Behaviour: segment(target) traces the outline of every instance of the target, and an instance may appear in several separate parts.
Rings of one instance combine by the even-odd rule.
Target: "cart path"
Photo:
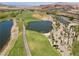
[[[23,39],[25,51],[27,55],[27,56],[31,56],[31,54],[29,46],[27,41],[26,34],[25,25],[23,23],[23,31],[22,29]]]

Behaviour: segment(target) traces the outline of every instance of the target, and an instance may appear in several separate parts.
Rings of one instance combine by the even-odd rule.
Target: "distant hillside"
[[[73,2],[58,2],[56,3],[49,4],[45,5],[35,6],[16,6],[18,5],[14,6],[7,5],[3,4],[0,4],[0,10],[7,9],[12,10],[17,9],[15,10],[20,9],[29,9],[42,10],[47,10],[53,8],[59,8],[72,9],[79,9],[79,2],[74,3],[76,2],[71,3]],[[6,8],[7,7],[9,8]]]
[[[57,3],[45,5],[41,5],[37,7],[44,9],[45,9],[58,8],[64,8],[75,9],[79,9],[79,2],[57,2]]]
[[[0,2],[0,7],[15,7],[17,6],[12,6],[4,4],[1,4]]]
[[[3,7],[8,5],[1,4],[0,2],[0,7]]]

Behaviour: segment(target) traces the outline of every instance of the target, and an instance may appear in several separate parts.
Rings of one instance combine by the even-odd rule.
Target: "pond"
[[[48,21],[31,21],[33,22],[29,22],[27,27],[26,28],[30,30],[36,31],[44,33],[46,33],[52,30],[52,22]]]
[[[13,21],[7,21],[9,20],[1,22],[0,23],[0,49],[2,49],[4,45],[8,42],[10,38],[12,25],[13,25]]]

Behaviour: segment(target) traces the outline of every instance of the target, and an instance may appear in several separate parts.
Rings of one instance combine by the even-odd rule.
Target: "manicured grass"
[[[79,41],[74,41],[72,49],[72,54],[75,56],[79,56]]]
[[[43,35],[40,33],[33,31],[27,30],[26,33],[27,33],[27,37],[30,48],[31,52],[33,56],[59,56],[60,54],[56,51],[57,50],[51,47],[49,42],[47,38]]]
[[[49,38],[47,38],[43,35],[41,34],[43,33],[39,33],[35,31],[27,30],[27,26],[26,28],[26,32],[27,34],[26,38],[27,36],[29,46],[31,51],[31,54],[34,56],[56,56],[61,55],[56,51],[57,50],[51,47],[49,42],[48,39]],[[26,19],[23,21],[25,21],[25,25],[28,25],[29,22],[36,21],[40,21],[40,20],[32,17],[32,14],[34,13],[27,13],[26,15]]]
[[[22,37],[22,33],[20,33],[18,39],[15,44],[11,51],[10,50],[9,56],[22,56],[26,55],[24,47],[23,43],[24,44],[22,40],[23,38]],[[31,13],[22,13],[24,14],[20,14],[15,17],[19,20],[19,23],[21,19],[22,21],[24,15],[25,16],[26,16],[24,19],[29,19],[28,20],[28,22],[31,17]],[[23,24],[18,24],[20,29],[20,26],[22,29],[21,25]],[[27,24],[27,20],[26,20],[26,24]]]
[[[22,56],[26,55],[23,43],[22,38],[22,34],[20,32],[20,34],[17,41],[16,42],[14,46],[11,51],[10,50],[9,56]]]
[[[59,56],[60,55],[56,50],[55,48],[54,50],[54,48],[50,46],[50,44],[48,40],[48,38],[47,38],[43,35],[41,34],[43,33],[34,32],[36,31],[26,30],[27,36],[26,35],[28,42],[31,52],[31,54],[34,56]],[[14,46],[9,55],[12,56],[21,56],[26,55],[25,52],[22,39],[23,39],[22,36],[22,34],[20,34],[18,39]],[[30,12],[23,12],[23,13],[18,15],[18,16],[15,17],[19,19],[20,19],[20,18],[24,20],[24,24],[27,26],[29,22],[36,21],[40,21],[40,20],[32,17],[32,14],[34,13]],[[27,27],[26,26],[26,28],[27,28]]]

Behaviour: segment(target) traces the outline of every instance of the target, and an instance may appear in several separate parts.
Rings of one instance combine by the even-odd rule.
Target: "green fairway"
[[[24,24],[26,25],[26,29],[27,37],[26,35],[28,42],[31,52],[32,56],[57,56],[61,55],[57,52],[59,51],[56,51],[56,49],[50,46],[50,44],[48,40],[48,38],[47,38],[43,35],[41,35],[43,34],[35,31],[27,30],[27,26],[29,22],[36,21],[40,21],[40,20],[32,17],[33,12],[23,12],[23,13],[16,16],[16,18],[20,20],[24,20]],[[26,55],[24,49],[23,40],[22,42],[23,37],[22,39],[22,34],[20,34],[19,37],[12,50],[11,50],[9,55],[12,56],[21,56]],[[21,27],[21,24],[18,26]]]
[[[22,56],[26,55],[23,43],[21,32],[20,34],[17,41],[16,42],[14,46],[11,51],[10,50],[9,56]]]
[[[27,37],[30,48],[31,52],[33,56],[59,56],[60,54],[55,50],[57,49],[52,48],[49,43],[48,39],[43,35],[40,33],[33,31],[26,30],[28,31],[25,32],[27,33]]]
[[[79,6],[79,2],[33,2],[21,2],[17,1],[19,2],[0,2],[0,56],[27,56],[25,57],[32,56],[63,56],[79,56]]]
[[[59,56],[60,55],[56,50],[55,48],[54,50],[54,48],[50,46],[50,44],[48,40],[48,38],[47,38],[43,35],[41,35],[43,34],[35,31],[27,30],[27,26],[26,26],[26,30],[27,36],[26,36],[28,41],[29,47],[30,45],[31,54],[34,56]],[[36,21],[40,21],[40,19],[33,18],[32,15],[34,13],[29,12],[31,13],[27,13],[26,16],[26,20],[24,20],[25,24],[26,25],[28,25],[29,22]]]

